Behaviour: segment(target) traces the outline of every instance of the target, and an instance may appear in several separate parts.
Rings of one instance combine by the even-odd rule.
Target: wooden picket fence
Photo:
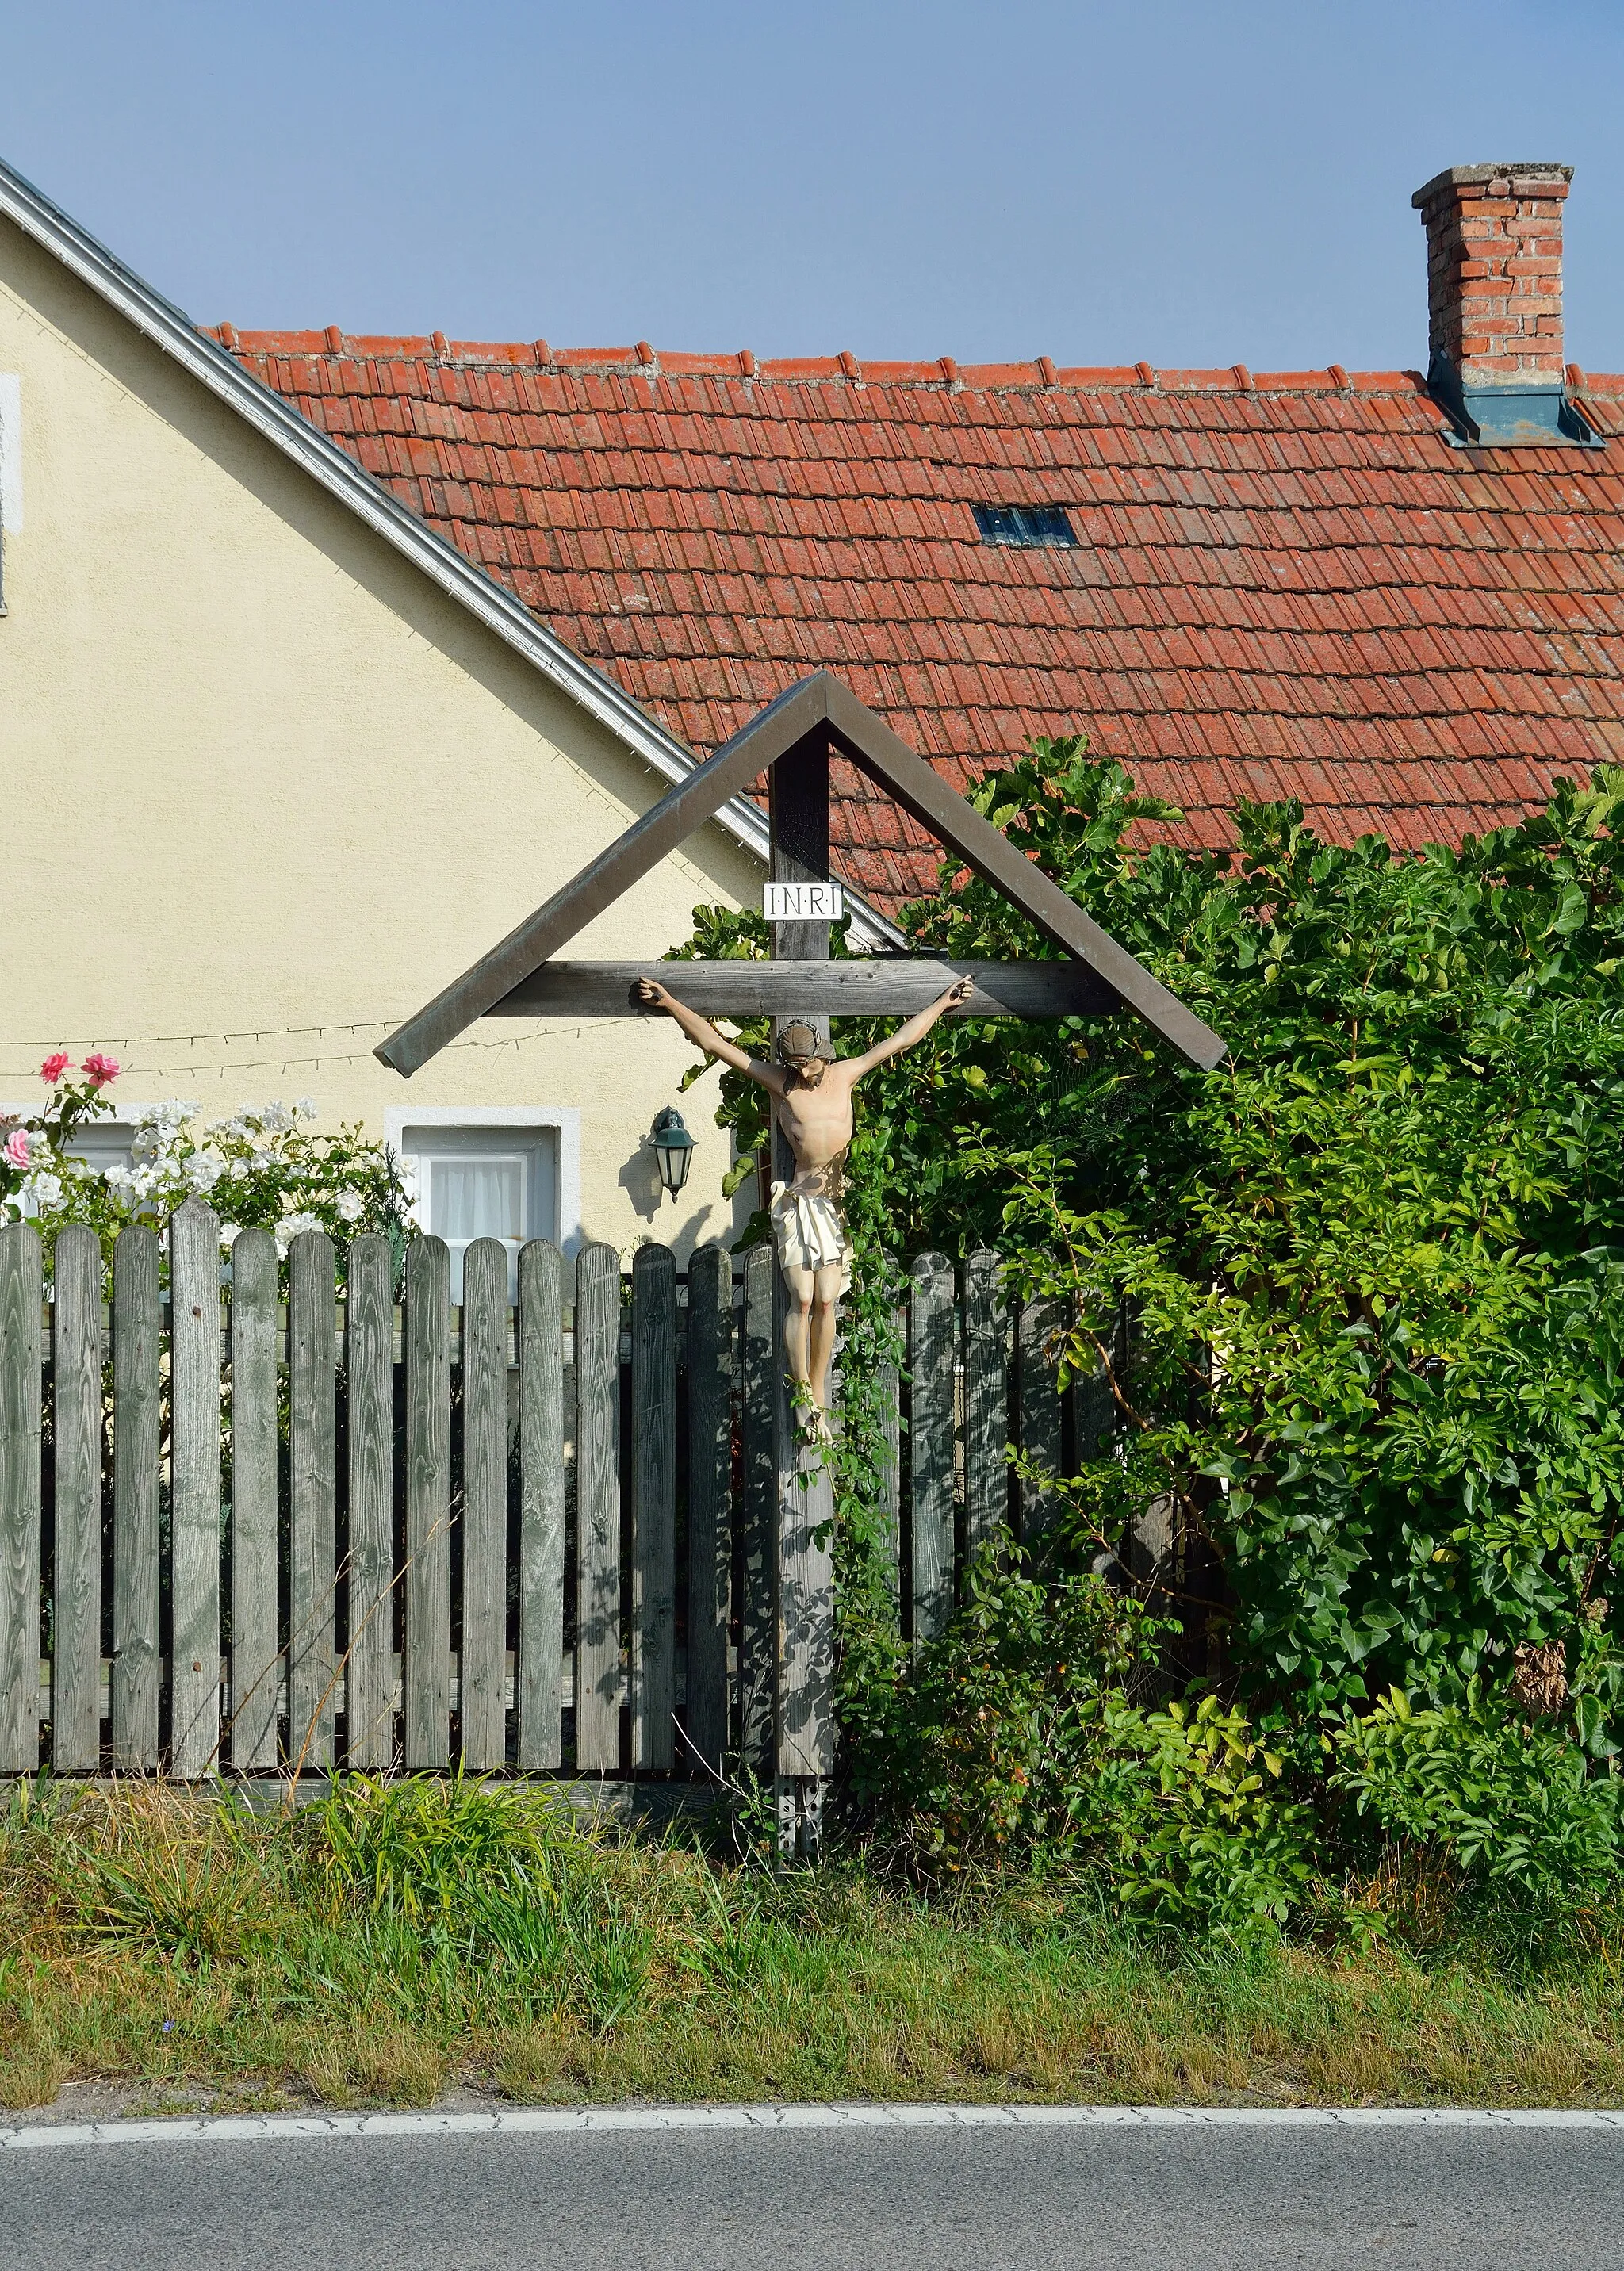
[[[156,1229],[126,1228],[108,1277],[92,1230],[60,1232],[48,1288],[31,1225],[0,1230],[0,1773],[323,1774],[339,1765],[387,1773],[466,1768],[607,1776],[708,1776],[736,1758],[771,1773],[777,1620],[772,1259],[700,1247],[682,1281],[669,1249],[644,1246],[625,1277],[614,1248],[588,1244],[572,1265],[542,1240],[523,1248],[511,1307],[506,1250],[492,1240],[468,1247],[461,1308],[451,1307],[446,1245],[420,1237],[406,1249],[399,1301],[390,1242],[358,1235],[341,1256],[321,1232],[292,1240],[283,1299],[272,1235],[242,1231],[222,1271],[218,1217],[195,1198],[170,1223],[165,1259]],[[898,1429],[882,1489],[892,1513],[899,1617],[916,1638],[941,1628],[966,1552],[995,1520],[1040,1521],[1041,1500],[1014,1505],[1008,1442],[1058,1468],[1089,1415],[1063,1408],[1049,1359],[1050,1316],[1009,1314],[993,1255],[973,1255],[962,1272],[928,1255],[911,1272]]]

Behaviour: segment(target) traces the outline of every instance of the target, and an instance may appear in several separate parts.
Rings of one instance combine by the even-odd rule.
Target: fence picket
[[[563,1426],[562,1256],[552,1243],[537,1240],[523,1247],[518,1263],[518,1350],[519,1370],[521,1494],[519,1545],[517,1762],[522,1770],[556,1768],[562,1757],[560,1701],[562,1658],[565,1527],[565,1480]]]
[[[576,1309],[577,1553],[577,1574],[576,1745],[577,1768],[583,1772],[613,1770],[620,1766],[622,1693],[621,1530],[620,1329],[621,1287],[619,1257],[613,1247],[590,1243],[578,1255]]]
[[[39,1765],[39,1658],[41,1642],[41,1269],[40,1241],[31,1224],[23,1222],[0,1228],[0,1772],[34,1772]]]
[[[55,1452],[51,1710],[51,1759],[54,1771],[93,1770],[100,1765],[100,1682],[101,1583],[101,1465],[103,1409],[101,1322],[102,1266],[99,1236],[86,1225],[69,1225],[57,1234],[53,1269],[52,1394]]]
[[[160,1610],[160,1245],[155,1229],[133,1224],[120,1232],[115,1244],[113,1271],[114,1469],[113,1654],[110,1680],[112,1761],[115,1770],[153,1770],[159,1763]]]
[[[774,1426],[777,1369],[774,1359],[774,1258],[770,1247],[757,1247],[744,1256],[740,1379],[740,1416],[744,1483],[741,1512],[741,1627],[739,1678],[740,1752],[745,1768],[761,1778],[776,1773],[775,1673],[778,1633],[776,1588],[778,1552]]]
[[[1050,1342],[1062,1328],[1064,1314],[1058,1301],[1024,1303],[1018,1328],[1019,1443],[1024,1456],[1039,1469],[1058,1476],[1062,1464],[1062,1404],[1054,1361],[1048,1351]],[[1022,1478],[1020,1485],[1021,1533],[1024,1542],[1032,1543],[1042,1534],[1053,1512],[1053,1500],[1041,1481]]]
[[[880,1366],[878,1384],[882,1403],[883,1448],[879,1481],[879,1498],[883,1518],[882,1556],[883,1578],[894,1608],[900,1612],[903,1543],[901,1513],[903,1385],[901,1369],[894,1358],[887,1358]],[[896,1344],[905,1350],[907,1337],[907,1310],[900,1304],[892,1311],[892,1331]]]
[[[689,1749],[714,1773],[719,1773],[727,1746],[727,1652],[731,1584],[731,1438],[732,1270],[728,1255],[719,1245],[708,1244],[695,1249],[689,1262],[687,1350],[689,1441],[686,1733]]]
[[[171,1505],[171,1768],[179,1780],[197,1779],[216,1768],[220,1744],[220,1327],[219,1220],[212,1209],[195,1196],[178,1209],[170,1224],[172,1500]]]
[[[289,1246],[290,1552],[288,1684],[290,1752],[296,1761],[313,1771],[327,1771],[333,1762],[336,1674],[336,1303],[333,1243],[324,1232],[310,1231],[296,1236]]]
[[[968,1256],[964,1272],[965,1457],[967,1552],[973,1552],[987,1534],[1009,1517],[1008,1314],[1002,1285],[1002,1265],[998,1255],[982,1249]]]
[[[917,1643],[934,1637],[944,1627],[951,1611],[953,1597],[954,1371],[952,1264],[942,1255],[925,1254],[913,1265],[909,1305],[911,1581],[913,1639]]]
[[[469,1245],[465,1255],[462,1348],[463,1419],[462,1608],[459,1666],[461,1754],[465,1766],[478,1772],[501,1768],[506,1759],[505,1667],[507,1504],[507,1252],[501,1240],[484,1237]]]
[[[240,1231],[231,1248],[230,1351],[231,1354],[231,1758],[237,1771],[260,1770],[275,1767],[280,1664],[278,1640],[277,1254],[273,1234],[258,1229]]]
[[[393,1500],[392,1253],[387,1237],[369,1232],[354,1238],[349,1248],[346,1281],[346,1356],[348,1523],[346,1687],[346,1757],[351,1768],[375,1771],[389,1768],[395,1755],[392,1697],[394,1523]]]
[[[408,1772],[438,1770],[450,1763],[450,1349],[449,1251],[443,1239],[423,1237],[413,1240],[406,1255],[405,1318],[406,1391],[406,1580],[404,1672],[405,1759]]]
[[[674,1257],[667,1247],[650,1245],[637,1250],[632,1271],[632,1762],[636,1769],[669,1772],[674,1761],[674,1704],[677,1301]]]

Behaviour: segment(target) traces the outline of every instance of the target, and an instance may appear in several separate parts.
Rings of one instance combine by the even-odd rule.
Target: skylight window
[[[1000,506],[977,503],[972,507],[982,541],[994,544],[1029,547],[1074,547],[1079,543],[1064,509],[1052,506]]]

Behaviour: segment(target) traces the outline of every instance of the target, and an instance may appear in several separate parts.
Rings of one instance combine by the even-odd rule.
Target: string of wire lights
[[[354,1051],[327,1050],[317,1054],[276,1054],[248,1060],[190,1060],[164,1065],[137,1059],[121,1062],[121,1076],[127,1084],[132,1079],[175,1075],[199,1079],[234,1071],[289,1070],[370,1061],[374,1052],[364,1049]],[[568,1027],[556,1026],[491,1040],[459,1040],[446,1045],[447,1053],[453,1049],[514,1050],[533,1042],[574,1040],[591,1029],[585,1023]],[[37,1064],[23,1068],[0,1067],[0,1081],[26,1081],[39,1076]],[[336,1026],[324,1028],[264,1029],[254,1037],[262,1039],[283,1031],[288,1033],[347,1030]],[[236,1036],[185,1036],[193,1046]],[[122,1038],[115,1046],[126,1048],[138,1044]],[[607,1022],[602,1018],[592,1020],[592,1026]],[[386,1026],[390,1021],[373,1021]]]

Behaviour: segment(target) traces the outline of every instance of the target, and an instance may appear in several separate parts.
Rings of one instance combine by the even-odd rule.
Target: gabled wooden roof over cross
[[[1130,1008],[1196,1064],[1210,1068],[1225,1054],[1225,1043],[829,672],[821,670],[786,691],[662,798],[548,901],[376,1048],[377,1057],[408,1076],[481,1016],[557,1017],[633,1015],[629,991],[640,976],[673,977],[670,963],[570,963],[553,958],[579,931],[764,772],[769,776],[772,878],[788,882],[826,880],[829,873],[829,756],[832,748],[849,760],[995,890],[1068,958],[1055,961],[982,963],[898,956],[828,961],[828,923],[780,924],[774,936],[774,963],[693,960],[680,969],[684,1000],[705,1016],[909,1015],[936,997],[957,973],[973,976],[979,995],[968,1013],[1040,1017]]]

